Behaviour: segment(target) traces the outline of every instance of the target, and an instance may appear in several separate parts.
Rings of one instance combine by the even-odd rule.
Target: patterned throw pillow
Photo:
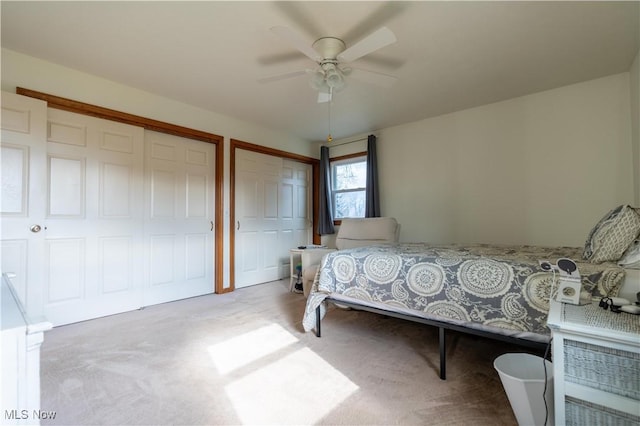
[[[600,263],[608,261],[618,261],[629,246],[640,233],[640,216],[635,209],[627,205],[621,205],[611,211],[601,219],[591,231],[586,242],[583,257],[592,263]]]

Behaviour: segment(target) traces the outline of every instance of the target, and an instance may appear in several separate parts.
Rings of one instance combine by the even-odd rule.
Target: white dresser
[[[640,316],[623,313],[617,314],[599,307],[597,303],[581,306],[552,302],[548,321],[553,337],[552,353],[554,370],[555,420],[557,425],[640,425]]]
[[[22,305],[7,275],[3,273],[2,277],[0,298],[1,302],[1,337],[0,341],[2,372],[1,377],[0,400],[0,425],[38,425],[43,418],[48,420],[56,416],[54,412],[44,410],[40,405],[40,347],[43,340],[44,331],[51,329],[52,325],[45,320],[33,321],[28,318]]]

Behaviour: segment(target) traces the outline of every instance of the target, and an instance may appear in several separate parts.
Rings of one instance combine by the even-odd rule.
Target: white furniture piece
[[[636,425],[640,424],[640,316],[624,313],[616,313],[603,309],[596,303],[581,306],[561,303],[552,301],[547,323],[553,334],[553,349],[555,421],[559,425]]]
[[[309,259],[313,259],[320,253],[325,253],[328,251],[333,251],[336,249],[328,249],[324,246],[310,245],[302,249],[300,248],[294,248],[290,249],[290,282],[289,291],[293,291],[295,283],[297,279],[297,272],[296,267],[298,263],[300,263],[304,271],[305,263],[305,259],[309,263]],[[321,250],[308,256],[303,255],[306,252],[313,251],[316,250]]]
[[[290,249],[290,282],[289,291],[293,291],[294,287],[297,277],[296,265],[301,261],[302,254],[305,249],[300,249],[296,248],[294,249]]]
[[[377,217],[373,218],[348,218],[342,219],[336,238],[336,249],[331,248],[327,249],[318,248],[303,250],[302,255],[302,274],[304,295],[308,296],[314,281],[319,266],[323,256],[329,252],[342,249],[360,247],[372,245],[397,243],[399,239],[400,226],[394,217]]]
[[[7,274],[2,274],[1,291],[1,338],[2,386],[0,396],[0,413],[2,417],[2,424],[13,424],[26,425],[39,424],[41,419],[50,419],[56,414],[40,406],[40,347],[43,340],[43,332],[50,329],[53,325],[45,320],[32,321],[28,317]]]

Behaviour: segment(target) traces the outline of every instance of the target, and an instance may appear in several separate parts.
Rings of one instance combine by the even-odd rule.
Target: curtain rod
[[[348,141],[337,143],[330,143],[322,145],[331,148],[337,146],[339,146],[352,143],[363,141],[367,141],[368,139],[368,137],[363,137],[365,138],[360,138]]]

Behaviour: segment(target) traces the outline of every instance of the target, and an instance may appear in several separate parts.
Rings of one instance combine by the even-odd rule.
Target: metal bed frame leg
[[[444,324],[439,321],[415,317],[408,315],[365,306],[352,302],[346,302],[342,300],[338,303],[357,309],[376,313],[397,318],[404,319],[436,327],[439,329],[440,375],[440,380],[446,380],[446,329],[478,336],[487,337],[536,349],[538,351],[548,350],[548,343],[536,342],[518,338],[498,335],[488,332],[483,332],[479,330],[471,329],[451,324]],[[320,338],[321,334],[320,304],[316,309],[316,336]],[[327,301],[334,301],[328,298]]]
[[[445,327],[439,327],[439,335],[440,357],[440,377],[442,380],[446,380],[446,344]]]

